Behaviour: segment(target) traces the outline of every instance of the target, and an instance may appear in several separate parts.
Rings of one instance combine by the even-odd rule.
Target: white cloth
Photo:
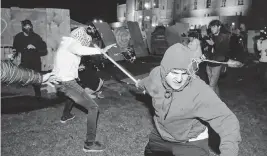
[[[62,37],[62,40],[57,51],[55,55],[54,65],[53,72],[57,78],[61,80],[62,81],[70,81],[75,79],[78,78],[78,70],[81,58],[81,56],[86,55],[90,55],[101,54],[101,49],[84,46],[81,45],[81,43],[74,39],[70,37]]]
[[[258,60],[261,62],[267,62],[267,39],[263,40],[258,40],[257,42],[257,46],[258,50],[262,53],[260,53],[261,58]]]
[[[208,129],[206,126],[206,129],[195,138],[189,139],[189,142],[201,140],[207,139],[209,137],[208,133]]]

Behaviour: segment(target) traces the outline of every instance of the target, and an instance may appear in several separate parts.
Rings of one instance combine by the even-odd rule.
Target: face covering
[[[29,33],[30,35],[33,31],[32,27],[25,27],[25,25],[22,29],[22,31],[29,35]]]

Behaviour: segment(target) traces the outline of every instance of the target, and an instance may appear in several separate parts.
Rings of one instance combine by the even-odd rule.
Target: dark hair
[[[32,24],[30,20],[26,19],[22,21],[21,22],[22,26],[24,26],[28,25],[32,26]]]
[[[263,40],[266,40],[267,38],[267,31],[265,30],[261,30],[260,33],[259,38]]]
[[[221,26],[223,24],[218,20],[212,20],[209,24],[209,28],[215,26]]]

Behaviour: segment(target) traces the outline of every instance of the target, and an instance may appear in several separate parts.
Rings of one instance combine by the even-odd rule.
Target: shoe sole
[[[66,120],[65,121],[61,120],[59,121],[64,124],[65,123],[70,120],[74,119],[75,117],[74,115],[73,117]]]
[[[103,152],[105,150],[88,150],[83,148],[83,151],[87,153],[92,152]]]

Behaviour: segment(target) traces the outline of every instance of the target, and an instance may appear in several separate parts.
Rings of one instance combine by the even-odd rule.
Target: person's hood
[[[167,49],[159,66],[153,69],[150,73],[149,78],[145,85],[146,89],[150,95],[154,100],[153,101],[154,105],[161,105],[162,107],[162,112],[166,118],[166,114],[167,115],[173,98],[172,93],[176,91],[180,91],[184,89],[188,84],[190,81],[191,77],[190,75],[188,79],[186,84],[178,90],[174,90],[170,87],[168,85],[166,82],[165,78],[168,73],[173,69],[184,69],[188,71],[190,69],[191,63],[191,59],[193,55],[192,51],[187,47],[179,43],[177,43]]]
[[[169,72],[173,69],[181,69],[185,70],[190,74],[191,72],[192,59],[193,55],[192,51],[187,47],[179,43],[175,44],[169,48],[167,50],[165,53],[163,58],[160,64],[160,71],[162,82],[168,93],[170,91],[172,92],[173,90],[167,85],[165,77],[166,77]],[[179,89],[178,91],[182,90],[188,83],[189,81],[189,79],[188,79],[184,86]],[[191,78],[190,76],[188,77]]]

